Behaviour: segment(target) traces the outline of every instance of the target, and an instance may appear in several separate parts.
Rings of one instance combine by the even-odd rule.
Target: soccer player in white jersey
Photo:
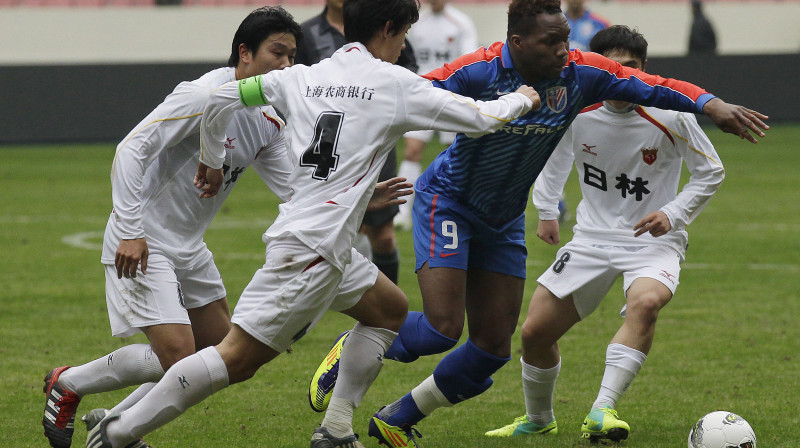
[[[620,314],[626,318],[606,350],[606,366],[599,393],[581,428],[581,437],[594,441],[627,439],[630,426],[618,418],[615,406],[640,369],[652,344],[658,313],[670,300],[676,290],[687,244],[686,227],[696,218],[723,181],[724,169],[711,143],[698,125],[693,114],[656,109],[619,101],[607,101],[584,109],[574,122],[536,181],[533,190],[533,200],[540,217],[537,235],[549,244],[559,244],[557,200],[573,164],[578,172],[583,198],[578,207],[574,238],[557,252],[555,263],[539,278],[522,331],[523,353],[521,360],[526,413],[507,426],[485,433],[495,437],[557,433],[557,426],[553,411],[553,395],[561,364],[558,341],[570,328],[593,312],[618,277],[623,277],[626,303]],[[619,25],[601,31],[591,40],[591,50],[630,67],[645,69],[647,42],[640,33]],[[682,163],[686,164],[691,176],[689,182],[678,192]]]
[[[436,88],[415,74],[392,64],[399,56],[407,29],[419,18],[417,0],[346,0],[344,7],[345,34],[349,42],[328,59],[310,67],[301,65],[224,85],[212,93],[203,116],[201,164],[196,177],[205,197],[213,197],[222,185],[227,123],[246,106],[270,104],[285,113],[289,124],[288,153],[294,167],[288,183],[295,193],[290,201],[281,205],[279,217],[263,236],[267,246],[266,261],[243,292],[233,313],[233,328],[218,346],[206,348],[177,362],[148,394],[127,410],[118,413],[98,408],[87,415],[88,447],[124,447],[180,415],[184,410],[233,383],[244,381],[302,337],[330,309],[343,312],[358,321],[350,333],[342,353],[338,380],[322,425],[313,432],[311,447],[361,447],[352,428],[352,413],[382,367],[382,357],[406,316],[408,303],[404,293],[364,257],[353,251],[352,244],[384,161],[397,139],[409,130],[427,128],[480,135],[499,129],[503,124],[541,105],[535,90],[526,86],[495,101],[479,102]],[[350,282],[360,289],[343,293],[338,285]]]
[[[46,376],[44,391],[47,395],[43,421],[45,434],[54,448],[70,447],[76,410],[82,396],[146,383],[114,409],[119,410],[128,407],[150,389],[174,363],[199,349],[219,343],[230,328],[230,313],[223,281],[202,236],[246,167],[251,166],[280,199],[288,200],[292,194],[287,182],[291,169],[283,137],[284,122],[269,105],[236,112],[227,130],[224,184],[219,194],[212,199],[201,199],[192,182],[200,151],[200,122],[209,93],[224,83],[287,67],[292,64],[301,30],[291,15],[281,8],[264,7],[251,12],[241,23],[233,39],[228,66],[210,71],[198,79],[180,83],[171,94],[136,126],[118,146],[111,173],[113,208],[106,227],[101,260],[105,267],[106,295],[112,334],[120,338],[143,332],[151,343],[128,345],[98,359],[76,367],[58,367]]]
[[[475,51],[478,47],[477,31],[473,22],[466,14],[449,4],[449,0],[428,0],[430,9],[421,12],[419,21],[409,30],[408,39],[413,46],[419,67],[418,74],[426,74],[436,69],[462,55]],[[435,131],[430,130],[410,131],[405,136],[404,158],[398,169],[398,174],[413,184],[422,172],[421,162],[425,147],[432,138]],[[411,229],[411,200],[399,207],[399,213],[395,217],[395,225],[406,230]],[[441,142],[449,145],[455,139],[455,133],[439,132],[439,138]]]

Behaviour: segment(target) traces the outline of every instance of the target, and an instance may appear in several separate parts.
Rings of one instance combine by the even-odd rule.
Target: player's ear
[[[642,72],[646,72],[647,60],[644,60],[642,64],[641,72],[642,70]]]
[[[240,43],[238,50],[239,52],[239,58],[240,62],[247,63],[249,64],[251,61],[250,59],[251,53],[250,51],[244,43]]]
[[[386,39],[392,37],[392,33],[390,32],[392,25],[392,21],[387,21],[384,26],[382,30],[382,37]]]
[[[520,35],[514,34],[508,38],[509,43],[515,48],[517,49],[521,49],[522,45],[522,38]]]

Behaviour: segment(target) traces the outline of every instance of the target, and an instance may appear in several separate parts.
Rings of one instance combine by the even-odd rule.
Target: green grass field
[[[757,146],[714,130],[709,130],[728,172],[721,190],[689,230],[691,243],[676,296],[660,315],[655,343],[646,364],[617,409],[633,430],[623,446],[657,448],[684,447],[690,426],[706,412],[721,409],[737,412],[753,425],[761,448],[796,448],[799,443],[792,434],[800,425],[800,292],[800,195],[794,181],[798,179],[800,127],[785,125],[775,127]],[[0,409],[4,430],[0,431],[0,448],[47,447],[40,423],[44,401],[42,378],[53,366],[81,364],[130,343],[145,341],[141,336],[120,340],[110,336],[104,298],[104,281],[99,246],[110,207],[109,169],[115,146],[111,144],[0,148],[0,171],[5,194],[0,204],[0,290],[3,298],[0,325]],[[288,354],[261,369],[254,379],[217,394],[145,439],[154,447],[303,447],[322,416],[311,411],[305,395],[310,377],[335,336],[353,324],[347,317],[330,314]],[[563,366],[556,393],[555,410],[561,433],[542,439],[487,440],[482,434],[525,413],[521,395],[518,335],[514,341],[514,360],[495,375],[495,385],[482,396],[451,408],[439,410],[419,425],[425,447],[579,447],[579,428],[594,399],[601,379],[606,345],[622,321],[616,314],[624,300],[618,283],[596,312],[562,339]],[[222,272],[232,305],[264,258],[261,234],[277,214],[276,201],[255,175],[245,175],[205,238]],[[389,361],[356,413],[355,430],[366,435],[368,416],[406,392],[430,374],[441,355],[405,365]],[[523,317],[538,274],[548,266],[556,250],[535,238],[536,214],[532,207],[528,211],[529,278]],[[401,286],[409,297],[412,309],[422,309],[414,270],[410,233],[400,233]],[[97,407],[111,407],[131,390],[84,397],[78,415]],[[580,197],[575,181],[569,181],[568,200],[572,210]],[[73,446],[84,446],[85,430],[78,421]],[[363,436],[366,447],[378,446],[373,439]],[[571,234],[567,225],[561,239],[568,242]]]

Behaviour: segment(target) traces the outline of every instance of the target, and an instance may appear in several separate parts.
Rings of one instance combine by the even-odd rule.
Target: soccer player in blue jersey
[[[369,434],[391,447],[416,446],[414,425],[437,408],[450,406],[485,392],[492,384],[491,375],[510,360],[511,338],[517,324],[523,296],[526,258],[524,212],[531,186],[568,127],[583,107],[611,98],[662,108],[706,114],[724,131],[756,143],[749,130],[762,137],[766,116],[741,106],[729,104],[698,87],[682,81],[667,79],[625,67],[598,54],[569,50],[569,27],[558,0],[513,0],[509,6],[507,40],[476,51],[426,75],[438,87],[479,100],[495,99],[525,84],[532,85],[542,98],[542,107],[506,124],[498,132],[472,139],[460,133],[450,147],[440,154],[416,182],[413,212],[416,267],[423,300],[424,313],[411,312],[385,357],[406,362],[455,347],[464,327],[466,311],[470,339],[443,358],[430,376],[406,395],[377,412],[371,420]],[[323,362],[311,386],[331,386],[325,371],[335,371],[335,362]]]

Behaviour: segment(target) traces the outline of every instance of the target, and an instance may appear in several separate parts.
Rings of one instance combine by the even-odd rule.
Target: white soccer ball
[[[743,418],[736,414],[726,411],[715,411],[704,416],[694,425],[689,434],[688,441],[688,448],[756,448],[756,437],[752,428]]]

